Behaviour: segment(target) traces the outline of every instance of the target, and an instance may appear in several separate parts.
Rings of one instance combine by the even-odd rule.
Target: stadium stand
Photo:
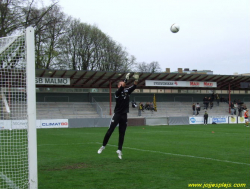
[[[91,118],[100,117],[94,107],[91,103],[83,102],[85,103],[79,102],[37,102],[37,119],[60,119],[79,118]]]
[[[82,118],[101,118],[99,117],[107,118],[111,117],[110,112],[110,106],[109,102],[98,102],[95,103],[81,102],[37,102],[37,119],[59,119]],[[192,116],[192,109],[191,107],[192,103],[188,102],[162,102],[157,104],[157,112],[155,111],[144,110],[141,117],[167,117],[172,116],[170,117],[187,116]],[[206,110],[210,116],[229,115],[229,109],[227,103],[220,103],[219,107],[216,105],[211,109]],[[128,114],[128,118],[134,118],[138,117],[138,109],[130,107],[130,111]],[[201,106],[200,116],[204,116],[203,115],[205,111],[203,107],[202,102],[200,102]],[[116,103],[112,102],[111,110],[111,114],[113,114],[113,110]],[[102,110],[101,114],[96,108],[96,103],[98,103],[98,105]],[[250,107],[250,102],[246,102],[247,107]]]
[[[89,71],[83,70],[54,70],[36,69],[36,78],[40,78],[36,85],[37,89],[37,119],[80,118],[110,118],[114,112],[115,100],[113,95],[117,88],[117,82],[125,77],[126,73],[122,72]],[[241,87],[241,82],[250,82],[250,75],[224,75],[202,74],[199,73],[191,74],[179,72],[177,73],[170,73],[166,72],[160,73],[146,73],[140,73],[140,79],[137,89],[131,94],[130,99],[139,104],[139,102],[145,103],[153,101],[153,96],[156,95],[157,108],[157,112],[146,110],[142,113],[142,117],[147,117],[151,118],[158,117],[164,117],[193,116],[192,107],[193,102],[201,104],[200,116],[204,114],[203,104],[202,99],[206,96],[211,96],[212,92],[218,93],[220,97],[231,98],[231,102],[235,99],[240,99],[243,101],[250,102],[249,96],[250,90]],[[209,115],[229,115],[229,106],[226,102],[221,102],[219,107],[215,101],[213,108],[208,110]],[[165,81],[174,82],[174,87],[168,86],[159,86],[153,87],[145,84],[147,80]],[[130,104],[130,111],[128,115],[129,118],[138,118],[138,108],[132,108],[132,104]],[[180,82],[197,82],[202,84],[202,86],[192,86],[188,87],[176,85]],[[133,82],[132,78],[127,85],[131,86]],[[67,83],[60,84],[59,80]],[[109,100],[112,101],[111,109]],[[246,106],[250,108],[250,103]]]

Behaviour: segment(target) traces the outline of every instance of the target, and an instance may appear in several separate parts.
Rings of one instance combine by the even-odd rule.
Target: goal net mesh
[[[25,34],[11,37],[0,38],[0,189],[15,188],[28,188],[29,182],[28,151],[28,141],[27,116],[26,71],[26,49]]]

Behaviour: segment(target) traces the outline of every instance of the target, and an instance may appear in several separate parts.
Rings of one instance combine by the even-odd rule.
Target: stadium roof
[[[126,74],[125,72],[86,71],[70,70],[54,70],[40,69],[36,69],[36,77],[51,78],[70,78],[70,85],[64,85],[66,86],[58,85],[37,85],[37,87],[48,87],[53,88],[51,87],[63,88],[61,87],[70,88],[109,88],[110,82],[112,88],[117,88],[117,82],[124,79]],[[180,81],[198,81],[213,82],[217,82],[217,88],[216,89],[227,90],[230,83],[230,89],[233,90],[240,89],[240,82],[250,82],[250,76],[240,75],[216,75],[198,74],[176,73],[139,73],[140,77],[139,82],[137,88],[141,88],[145,89],[152,88],[172,88],[170,87],[153,87],[145,86],[145,80]],[[134,82],[131,78],[128,83],[129,86]],[[197,87],[192,88],[197,90]],[[131,73],[131,77],[132,75],[135,73]],[[188,89],[193,89],[189,87]],[[207,89],[203,88],[201,89]],[[207,88],[208,89],[212,88]]]

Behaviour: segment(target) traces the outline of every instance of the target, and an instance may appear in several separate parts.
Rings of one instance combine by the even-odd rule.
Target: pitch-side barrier
[[[109,127],[111,118],[77,118],[73,119],[54,119],[36,120],[36,127],[40,129],[47,128],[71,128],[94,127]],[[189,117],[168,117],[146,118],[128,118],[128,126],[142,126],[146,125],[150,126],[165,125],[183,125],[204,124],[204,117],[200,116],[191,116]],[[223,116],[208,116],[208,124],[244,124],[245,122],[244,117],[234,116],[230,116],[227,115]],[[10,129],[8,130],[17,129],[23,129],[27,128],[27,120],[0,120],[0,129]]]

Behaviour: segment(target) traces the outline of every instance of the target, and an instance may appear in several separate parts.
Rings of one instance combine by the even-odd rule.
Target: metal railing
[[[98,102],[93,98],[95,97],[92,97],[91,102],[91,104],[101,118],[105,117],[104,115],[103,117],[103,112],[101,107]]]

